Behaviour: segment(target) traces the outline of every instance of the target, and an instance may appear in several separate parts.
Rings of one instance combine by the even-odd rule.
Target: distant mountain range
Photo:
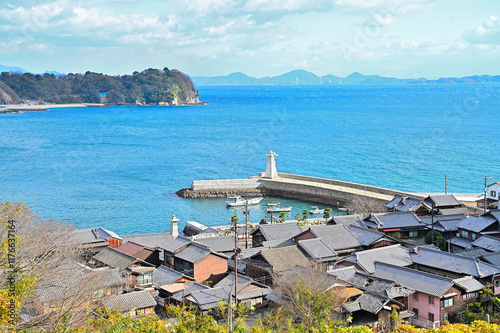
[[[1,72],[18,73],[28,73],[29,71],[19,67],[7,66],[0,65],[0,74]],[[53,74],[57,76],[62,75],[65,75],[62,73],[60,73],[56,71],[46,71],[42,73],[39,74],[46,74],[44,73]]]
[[[192,77],[192,80],[195,85],[316,85],[320,84],[327,85],[350,84],[384,85],[391,84],[399,85],[404,84],[451,84],[470,83],[493,82],[500,82],[500,75],[493,76],[489,75],[476,75],[457,78],[453,77],[429,80],[425,78],[417,78],[401,79],[376,75],[365,75],[355,72],[346,77],[340,77],[332,75],[318,76],[310,72],[303,70],[295,70],[278,76],[272,77],[254,78],[240,72],[232,73],[228,75],[211,77],[199,76]]]

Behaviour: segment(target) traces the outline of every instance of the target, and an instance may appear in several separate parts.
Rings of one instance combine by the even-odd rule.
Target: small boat
[[[266,206],[266,212],[271,212],[269,213],[278,212],[289,212],[292,210],[292,206],[281,207],[280,204],[281,203],[268,203]]]
[[[226,201],[226,206],[234,207],[237,206],[254,205],[261,203],[259,202],[264,198],[260,197],[261,198],[244,199],[239,196],[235,196],[237,197],[228,197],[228,201]]]
[[[346,212],[347,210],[347,208],[345,208],[339,207],[338,210],[340,212]]]
[[[324,209],[318,209],[318,207],[316,206],[312,206],[313,209],[308,212],[312,215],[315,215],[324,214]]]

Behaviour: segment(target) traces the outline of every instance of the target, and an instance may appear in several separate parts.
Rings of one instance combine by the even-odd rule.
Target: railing
[[[440,326],[440,322],[438,321],[430,321],[422,318],[416,317],[411,317],[410,320],[411,325],[421,327],[427,329],[432,329],[437,328]]]

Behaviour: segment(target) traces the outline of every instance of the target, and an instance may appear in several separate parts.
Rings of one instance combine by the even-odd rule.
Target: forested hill
[[[177,70],[170,70],[166,68],[160,70],[151,68],[140,72],[135,72],[131,75],[117,76],[110,76],[99,73],[89,72],[82,74],[70,74],[59,76],[52,74],[39,75],[2,72],[0,76],[0,104],[10,103],[14,104],[23,100],[38,101],[53,103],[100,103],[116,105],[144,104],[149,105],[176,105],[199,104],[199,95],[192,81],[188,76]]]

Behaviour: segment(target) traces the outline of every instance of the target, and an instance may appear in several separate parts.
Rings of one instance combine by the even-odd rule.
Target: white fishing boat
[[[245,199],[239,196],[235,196],[237,197],[228,197],[228,201],[226,201],[226,206],[234,207],[237,206],[254,205],[259,204],[260,202],[263,198],[261,197],[259,198]]]
[[[271,212],[269,213],[278,212],[289,212],[292,210],[292,206],[281,207],[280,203],[279,202],[277,203],[268,203],[266,206],[266,212]]]
[[[318,207],[316,206],[312,206],[313,209],[309,211],[309,214],[314,215],[324,214],[324,209],[318,209]]]

